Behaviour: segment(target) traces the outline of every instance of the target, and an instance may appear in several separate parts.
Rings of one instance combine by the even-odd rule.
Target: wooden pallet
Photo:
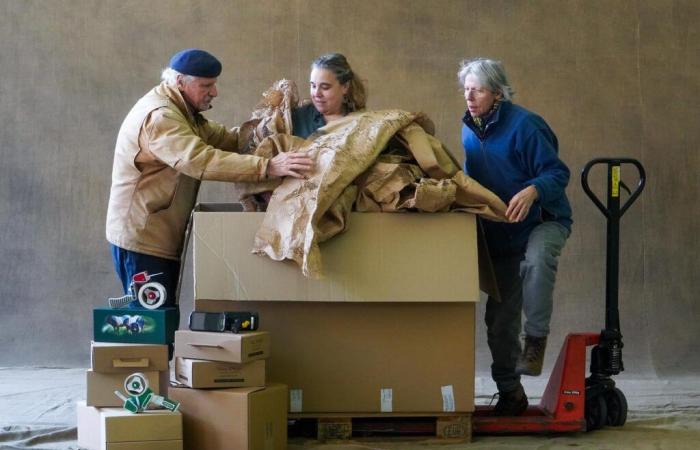
[[[411,415],[377,414],[359,415],[345,414],[289,414],[288,434],[290,438],[300,437],[316,439],[320,441],[339,440],[346,440],[362,438],[415,438],[466,441],[471,441],[471,413],[452,413],[436,415]]]

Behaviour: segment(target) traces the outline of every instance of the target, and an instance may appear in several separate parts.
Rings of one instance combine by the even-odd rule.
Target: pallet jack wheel
[[[618,427],[624,425],[626,421],[628,408],[626,397],[621,390],[616,387],[604,393],[607,409],[607,419],[606,424],[610,426],[614,426]]]
[[[592,431],[603,427],[608,419],[608,414],[606,400],[603,395],[597,395],[586,400],[585,405],[586,431]]]

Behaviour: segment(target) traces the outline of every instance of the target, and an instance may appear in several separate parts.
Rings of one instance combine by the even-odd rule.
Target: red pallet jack
[[[587,163],[581,174],[582,188],[607,219],[606,288],[606,307],[605,328],[599,333],[572,333],[567,336],[539,405],[529,407],[522,416],[510,417],[499,417],[494,415],[494,406],[477,406],[473,416],[473,434],[516,434],[590,431],[606,426],[623,426],[627,417],[627,400],[611,377],[624,370],[621,350],[623,346],[619,322],[618,296],[619,256],[619,222],[621,217],[641,193],[646,181],[645,169],[637,160],[628,158],[597,158]],[[608,178],[607,209],[588,186],[588,173],[595,164],[608,164]],[[621,165],[634,165],[639,173],[639,180],[635,191],[631,192],[620,179]],[[585,377],[586,349],[593,345],[591,353],[590,376]],[[630,195],[624,206],[620,207],[620,186]]]

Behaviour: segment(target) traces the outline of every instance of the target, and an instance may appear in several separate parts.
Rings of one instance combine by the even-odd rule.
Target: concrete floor
[[[323,444],[310,440],[292,440],[289,445],[289,450],[393,450],[397,449],[452,450],[469,448],[494,449],[625,449],[696,449],[700,440],[700,380],[696,378],[642,378],[630,379],[620,376],[616,381],[627,397],[629,405],[628,423],[623,427],[604,429],[589,433],[543,436],[475,436],[471,443],[445,444],[429,440],[401,440],[387,441],[367,440],[328,444]],[[75,402],[84,398],[85,388],[84,369],[31,368],[0,368],[0,449],[77,450]],[[488,404],[495,388],[488,376],[477,376],[476,381],[476,404]],[[525,386],[532,402],[536,402],[546,384],[547,378],[525,379]]]

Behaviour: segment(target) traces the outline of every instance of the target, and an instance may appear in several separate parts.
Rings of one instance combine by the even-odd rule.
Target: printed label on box
[[[290,412],[296,412],[294,413],[302,412],[302,389],[289,389],[290,401]]]
[[[381,401],[380,412],[393,412],[393,388],[381,388]]]
[[[441,386],[441,390],[443,402],[443,412],[455,412],[455,403],[453,389],[452,385]]]

